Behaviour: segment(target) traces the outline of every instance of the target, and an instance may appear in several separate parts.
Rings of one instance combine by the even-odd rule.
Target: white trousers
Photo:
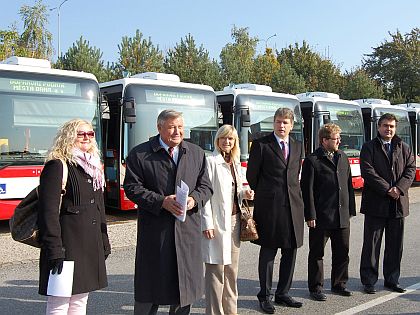
[[[46,315],[86,315],[86,310],[88,298],[88,293],[83,293],[81,294],[77,294],[70,297],[64,297],[48,296],[46,312]]]

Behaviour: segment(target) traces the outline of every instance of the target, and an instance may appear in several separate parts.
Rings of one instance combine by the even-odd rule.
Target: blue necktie
[[[389,159],[391,160],[392,155],[391,154],[391,145],[392,144],[388,143],[383,144],[385,145],[385,150],[387,154]]]

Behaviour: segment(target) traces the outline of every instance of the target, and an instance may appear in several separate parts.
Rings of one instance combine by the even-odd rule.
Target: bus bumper
[[[20,202],[22,200],[0,200],[0,220],[9,220],[12,216],[16,207]]]
[[[356,176],[352,177],[352,184],[354,189],[359,189],[363,188],[363,186],[364,182],[362,177],[360,176]]]

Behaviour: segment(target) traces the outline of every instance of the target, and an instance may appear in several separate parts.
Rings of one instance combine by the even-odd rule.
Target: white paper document
[[[71,297],[72,293],[73,282],[74,266],[74,261],[63,261],[63,268],[61,274],[52,274],[50,270],[50,272],[47,290],[47,295],[55,296],[60,297]]]
[[[187,184],[181,180],[181,186],[177,186],[176,189],[176,200],[181,206],[183,210],[183,214],[175,217],[182,222],[184,222],[186,218],[187,207],[187,203],[189,192],[189,188]]]

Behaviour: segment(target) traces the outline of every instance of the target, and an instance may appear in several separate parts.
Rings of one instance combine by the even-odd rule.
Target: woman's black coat
[[[322,147],[319,148],[305,159],[302,167],[301,182],[300,181],[305,208],[305,221],[316,220],[316,226],[320,228],[327,229],[345,228],[350,226],[349,218],[356,215],[354,191],[352,185],[352,177],[347,155],[341,150],[336,151],[336,164],[328,157]]]
[[[40,236],[42,244],[40,259],[40,272],[39,293],[46,296],[49,275],[48,260],[60,258],[75,262],[74,269],[73,289],[72,294],[85,293],[107,287],[107,279],[105,261],[105,256],[110,253],[110,245],[108,240],[104,205],[102,190],[93,191],[92,178],[79,166],[75,166],[68,163],[68,176],[65,195],[63,196],[61,209],[59,209],[61,186],[63,171],[61,160],[52,160],[47,162],[41,174],[39,193],[39,214],[38,218],[40,230]]]

